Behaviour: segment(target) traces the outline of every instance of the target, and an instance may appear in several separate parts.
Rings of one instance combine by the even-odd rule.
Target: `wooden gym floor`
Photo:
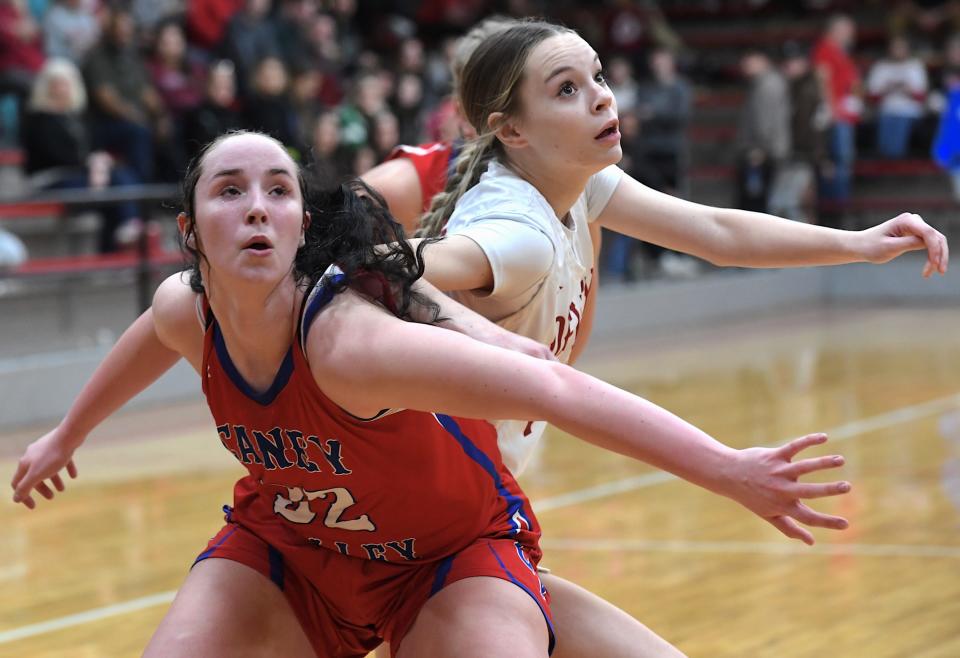
[[[814,502],[815,507],[848,515],[852,524],[847,532],[817,531],[813,549],[787,539],[734,503],[551,430],[533,467],[521,478],[544,528],[545,565],[626,609],[691,655],[713,658],[798,657],[931,658],[960,656],[960,335],[960,309],[895,308],[802,309],[591,346],[581,367],[663,405],[733,446],[776,444],[811,431],[830,431],[832,441],[817,453],[841,452],[848,460],[840,476],[853,482],[854,491],[841,499]],[[205,408],[200,402],[123,414],[105,424],[78,454],[80,478],[53,502],[42,501],[33,513],[12,504],[5,493],[0,513],[0,657],[138,657],[194,558],[222,522],[220,509],[241,469],[220,446]],[[0,435],[0,480],[8,482],[21,449],[44,428]]]

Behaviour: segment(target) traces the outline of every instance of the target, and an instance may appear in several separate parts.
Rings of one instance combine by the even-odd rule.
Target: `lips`
[[[594,139],[602,139],[613,135],[618,132],[619,122],[617,119],[613,119],[605,124],[601,132],[596,135]]]
[[[273,246],[271,241],[266,236],[260,235],[251,237],[244,245],[243,250],[265,251],[273,248]]]

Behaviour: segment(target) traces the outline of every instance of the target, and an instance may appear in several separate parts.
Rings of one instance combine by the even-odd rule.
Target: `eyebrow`
[[[242,168],[233,168],[219,171],[212,176],[212,178],[228,177],[238,175],[244,172]],[[286,168],[271,168],[268,173],[271,175],[285,175],[292,178],[294,177]]]
[[[567,71],[571,70],[573,67],[565,65],[555,69],[544,81],[545,83],[549,83],[550,80],[556,76]],[[599,55],[595,52],[594,62],[599,61]]]

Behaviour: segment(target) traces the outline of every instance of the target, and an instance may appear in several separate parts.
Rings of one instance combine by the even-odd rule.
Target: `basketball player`
[[[800,451],[827,438],[809,434],[781,448],[732,450],[659,407],[562,365],[497,348],[412,319],[436,317],[437,310],[413,288],[423,266],[373,199],[343,189],[316,207],[323,221],[305,212],[302,175],[281,144],[264,135],[245,133],[218,139],[201,154],[184,181],[185,211],[178,219],[186,248],[194,258],[189,284],[176,274],[159,287],[151,310],[129,330],[131,343],[142,343],[137,332],[155,332],[155,350],[128,359],[130,397],[151,380],[158,366],[184,357],[199,373],[221,442],[249,471],[237,484],[224,528],[199,556],[146,651],[147,657],[208,655],[361,656],[385,639],[395,656],[545,656],[554,644],[548,594],[537,578],[539,528],[527,502],[501,458],[495,430],[473,417],[543,418],[600,446],[649,462],[740,503],[788,535],[811,540],[805,525],[842,530],[847,520],[811,510],[800,500],[846,493],[849,483],[799,484],[798,476],[841,465],[840,456],[791,461]],[[14,500],[34,508],[33,489],[48,499],[64,487],[60,470],[76,475],[72,454],[99,420],[93,400],[105,374],[96,372],[62,424],[28,447],[13,478]]]
[[[473,141],[397,148],[392,159],[362,177],[384,195],[391,209],[408,229],[419,225],[424,236],[446,235],[446,239],[425,246],[426,278],[458,300],[505,327],[549,345],[562,362],[573,363],[586,344],[592,322],[597,280],[595,269],[601,226],[724,265],[747,267],[778,267],[835,264],[858,261],[886,262],[908,251],[926,249],[929,256],[922,275],[947,271],[947,240],[916,215],[905,214],[865,231],[849,232],[795,223],[768,215],[702,206],[650,190],[615,167],[621,156],[615,99],[606,85],[597,53],[574,32],[541,22],[496,21],[474,28],[457,51],[453,67],[457,105],[468,120],[464,133]],[[590,652],[605,656],[673,655],[641,626],[605,602],[551,573],[542,577],[551,593],[554,614],[570,622],[559,625],[558,655],[572,657]],[[497,423],[504,460],[515,475],[522,472],[546,424],[502,420]]]

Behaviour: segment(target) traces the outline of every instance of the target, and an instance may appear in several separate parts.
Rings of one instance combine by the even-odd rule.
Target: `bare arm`
[[[200,326],[194,312],[191,318],[189,288],[185,292],[177,274],[165,281],[155,295],[154,306],[146,311],[127,329],[93,373],[58,426],[29,446],[20,460],[12,481],[15,502],[22,502],[31,509],[36,505],[29,492],[35,489],[48,500],[54,493],[44,481],[49,478],[55,489],[62,491],[64,487],[58,472],[65,467],[72,478],[77,476],[72,458],[73,452],[80,446],[95,427],[168,371],[182,356],[181,347],[195,367],[199,369],[200,344],[188,350],[182,337],[192,330],[186,323],[192,322],[194,334],[200,334]]]
[[[860,262],[885,263],[908,251],[927,250],[927,260],[922,273],[926,277],[935,272],[946,273],[949,255],[946,238],[923,221],[919,215],[905,213],[874,227],[860,231],[846,231],[796,222],[764,214],[733,209],[720,209],[683,200],[650,189],[625,174],[598,221],[606,228],[672,249],[695,255],[718,265],[748,267],[796,267]]]
[[[408,158],[398,157],[378,165],[361,176],[362,180],[382,195],[386,201],[391,214],[400,222],[408,235],[412,235],[419,223],[423,206],[422,192],[419,177],[413,164]]]
[[[480,246],[470,238],[460,235],[450,235],[428,245],[423,250],[425,265],[424,277],[437,288],[444,291],[481,290],[491,290],[494,285],[494,277],[491,265],[486,255]],[[416,249],[422,239],[410,239],[411,246]]]
[[[507,330],[449,297],[425,280],[421,279],[415,285],[415,289],[439,305],[441,320],[436,326],[461,333],[475,340],[491,345],[520,352],[540,359],[557,360],[548,347],[534,340]],[[414,313],[414,319],[425,323],[431,319]]]
[[[797,475],[842,463],[839,458],[790,463],[790,459],[803,448],[826,439],[823,435],[812,435],[779,449],[734,450],[658,406],[563,365],[535,359],[472,341],[455,333],[428,326],[401,322],[352,296],[343,296],[317,321],[325,323],[324,331],[312,331],[307,351],[316,381],[333,401],[358,416],[370,416],[386,406],[435,411],[476,418],[543,419],[598,446],[641,460],[737,501],[775,525],[786,534],[812,543],[812,537],[789,517],[806,524],[835,528],[846,527],[844,519],[820,514],[804,506],[798,499],[839,494],[849,489],[848,483],[797,484]]]

